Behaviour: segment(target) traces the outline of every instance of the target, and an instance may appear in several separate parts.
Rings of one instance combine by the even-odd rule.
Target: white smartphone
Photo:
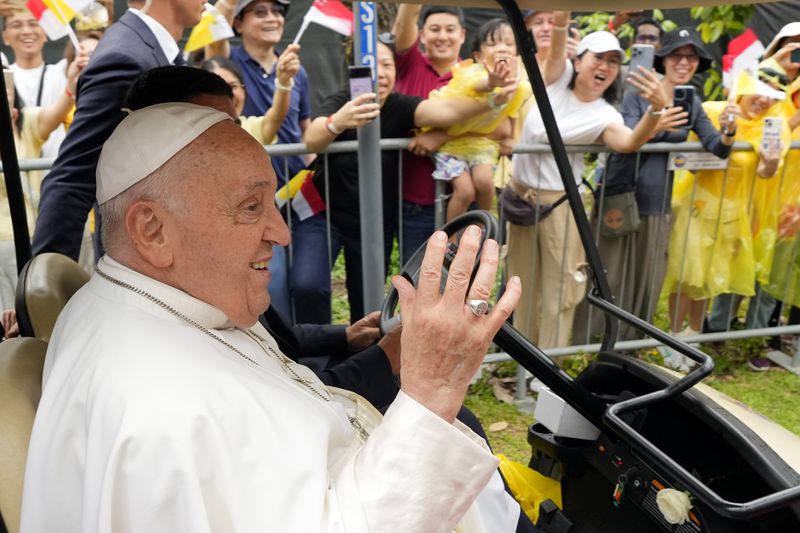
[[[634,44],[631,49],[631,58],[629,64],[629,73],[640,73],[640,66],[646,70],[650,70],[653,68],[655,47],[653,45],[645,44]]]
[[[350,96],[351,100],[362,94],[375,92],[372,79],[372,69],[368,66],[349,66],[349,82]]]
[[[761,151],[780,151],[782,148],[781,134],[783,122],[783,118],[781,117],[770,116],[763,119],[763,123],[761,143]]]

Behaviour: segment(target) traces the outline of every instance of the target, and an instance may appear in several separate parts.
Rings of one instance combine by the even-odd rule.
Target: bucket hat
[[[661,37],[661,47],[655,52],[654,67],[656,71],[662,74],[664,73],[663,58],[669,55],[678,49],[684,46],[691,45],[700,59],[696,73],[703,72],[711,66],[712,59],[706,49],[699,34],[694,28],[682,27],[677,29],[667,32]]]
[[[233,19],[237,17],[242,13],[242,11],[256,0],[238,0],[234,9]],[[286,11],[287,13],[290,6],[290,0],[272,0],[277,4],[283,6],[285,15]]]
[[[792,22],[783,26],[776,36],[772,40],[765,50],[764,55],[765,58],[771,57],[774,53],[778,51],[778,46],[781,40],[788,37],[794,37],[800,35],[800,22]]]

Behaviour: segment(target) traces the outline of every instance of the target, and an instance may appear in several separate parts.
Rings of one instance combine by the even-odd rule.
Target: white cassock
[[[520,509],[504,492],[496,472],[497,462],[481,439],[459,423],[449,424],[401,392],[383,418],[356,395],[329,390],[304,366],[281,362],[276,343],[259,324],[247,331],[233,328],[223,312],[179,290],[143,276],[106,257],[99,262],[99,269],[116,280],[149,293],[231,345],[233,349],[152,301],[95,273],[60,315],[46,357],[41,398],[30,444],[24,489],[21,532],[26,533],[80,532],[261,533],[369,532],[416,533],[460,531],[513,532]],[[357,417],[362,425],[374,427],[365,443],[348,417]]]

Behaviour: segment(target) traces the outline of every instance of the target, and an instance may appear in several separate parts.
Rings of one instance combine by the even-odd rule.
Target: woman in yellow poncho
[[[787,155],[780,193],[780,206],[774,256],[769,278],[761,287],[766,293],[780,301],[795,307],[800,307],[800,240],[797,235],[800,230],[800,180],[796,174],[800,166],[800,150],[790,150]],[[783,103],[783,113],[793,130],[792,141],[800,141],[800,128],[795,127],[800,123],[800,77],[787,88],[787,98]]]
[[[764,117],[780,115],[781,107],[775,104],[780,93],[762,82],[750,79],[748,83],[737,83],[741,116],[737,121],[736,141],[750,142],[755,151],[731,153],[727,170],[709,170],[679,173],[676,177],[673,193],[673,207],[675,222],[670,240],[669,261],[664,289],[669,291],[671,331],[680,331],[688,314],[689,328],[694,331],[701,331],[708,299],[722,294],[753,295],[756,280],[765,280],[771,262],[776,222],[776,194],[782,161],[789,143],[789,129],[784,119],[781,132],[782,149],[760,150]],[[727,102],[706,102],[702,106],[714,124],[718,124],[720,114]]]

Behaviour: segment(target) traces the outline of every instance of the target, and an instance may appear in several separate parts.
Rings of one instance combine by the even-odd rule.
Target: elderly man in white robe
[[[225,113],[193,104],[160,104],[134,112],[124,120],[104,146],[97,172],[97,193],[103,216],[106,251],[90,281],[73,297],[58,320],[46,357],[42,394],[30,444],[24,491],[21,529],[23,533],[82,532],[389,532],[514,531],[520,508],[504,492],[496,470],[497,462],[483,441],[454,419],[492,337],[515,307],[521,291],[518,279],[510,279],[504,294],[486,315],[475,312],[464,302],[489,299],[498,263],[498,244],[486,241],[474,282],[469,285],[473,262],[479,251],[480,231],[475,226],[465,231],[442,294],[438,287],[448,237],[439,231],[430,239],[417,288],[398,276],[393,281],[402,305],[401,392],[383,417],[358,395],[323,385],[310,370],[287,359],[256,319],[268,306],[269,262],[273,245],[287,245],[289,233],[274,204],[276,178],[264,150]]]

